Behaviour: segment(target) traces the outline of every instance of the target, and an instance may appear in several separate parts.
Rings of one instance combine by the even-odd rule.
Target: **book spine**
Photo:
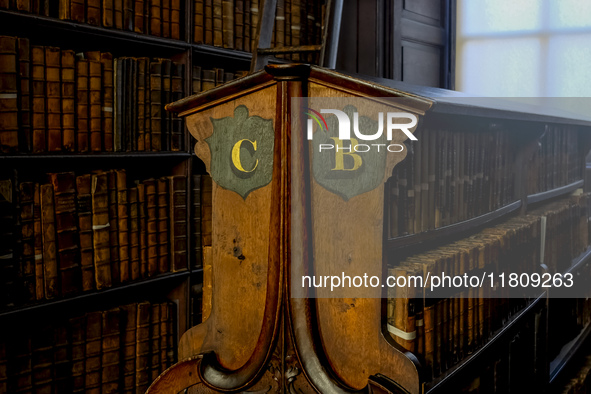
[[[80,261],[78,231],[78,221],[76,209],[76,185],[74,172],[51,174],[51,179],[53,186],[55,201],[55,213],[56,219],[58,255],[60,274],[61,291],[62,295],[71,295],[79,292],[80,276]]]
[[[73,21],[81,23],[85,23],[86,21],[85,0],[68,0],[70,7],[70,17]],[[39,0],[33,0],[33,4],[37,4]]]
[[[138,187],[133,187],[128,190],[129,206],[129,226],[130,230],[129,234],[130,276],[130,280],[134,281],[141,277],[140,262],[140,220],[138,212]]]
[[[9,389],[8,380],[9,376],[8,365],[8,354],[7,347],[5,342],[0,342],[0,392],[5,393],[9,392],[8,387]],[[31,379],[29,375],[29,381]],[[29,353],[29,357],[31,356]],[[30,369],[29,372],[30,374]]]
[[[166,38],[170,38],[171,24],[171,0],[161,0],[161,14],[162,18],[161,35]]]
[[[244,50],[244,0],[234,0],[234,27],[233,25],[234,32],[234,48],[241,51]]]
[[[157,36],[162,36],[162,20],[161,9],[162,7],[161,0],[150,0],[150,34]]]
[[[31,66],[31,53],[29,40],[25,38],[18,38],[18,45],[19,86],[19,110],[20,114],[19,121],[19,151],[24,152],[31,152],[32,148],[31,119],[32,115],[31,108]]]
[[[162,64],[159,62],[150,62],[150,89],[151,127],[150,131],[151,137],[151,151],[161,151],[162,131],[162,82]]]
[[[17,39],[14,37],[0,36],[0,80],[2,83],[0,85],[0,152],[7,153],[18,151],[19,133],[19,124],[18,81],[19,83],[18,75],[19,71],[17,58],[18,54],[17,49]]]
[[[204,43],[208,45],[214,45],[213,36],[213,0],[204,0]]]
[[[120,388],[119,382],[120,380],[120,358],[121,346],[120,327],[121,313],[119,308],[115,308],[110,310],[102,312],[102,332],[101,385],[102,393],[118,393]]]
[[[244,51],[251,52],[251,10],[250,12],[251,4],[251,0],[243,0],[243,25],[244,23],[243,32],[243,39]]]
[[[192,269],[198,269],[202,267],[202,254],[201,225],[201,175],[192,175],[191,204],[191,241],[192,248],[191,259],[191,265]]]
[[[61,106],[62,128],[62,137],[61,146],[65,152],[74,152],[76,147],[75,126],[75,113],[76,109],[75,100],[76,89],[75,78],[75,56],[74,51],[64,50],[61,53]]]
[[[146,151],[145,137],[146,129],[146,123],[150,121],[146,119],[146,97],[147,93],[146,86],[146,68],[150,61],[146,58],[140,58],[138,61],[137,95],[137,151]]]
[[[226,48],[234,49],[234,13],[235,9],[234,0],[222,0],[222,37],[223,47]]]
[[[198,44],[204,43],[204,0],[194,0],[193,6],[194,8],[194,22],[193,41]]]
[[[53,189],[50,184],[40,186],[41,200],[41,216],[43,236],[43,260],[44,264],[45,296],[49,300],[59,295],[58,271],[56,249],[55,219],[54,208],[54,202]]]
[[[76,178],[77,198],[78,225],[79,231],[81,272],[82,282],[82,291],[89,291],[95,289],[95,279],[93,255],[93,239],[92,208],[91,183],[91,174],[86,174]]]
[[[134,3],[134,31],[138,33],[145,33],[145,28],[144,21],[145,17],[144,13],[145,5],[145,0],[136,0]]]
[[[105,27],[110,28],[114,27],[114,0],[101,0],[102,8],[102,26]],[[117,28],[121,28],[119,25]]]
[[[170,256],[172,257],[171,270],[173,272],[188,269],[187,252],[187,178],[183,176],[171,176],[169,179],[170,202],[169,203],[170,211],[169,215],[170,219]]]
[[[144,129],[144,151],[150,151],[152,146],[152,136],[151,132],[152,128],[151,115],[152,108],[151,107],[151,78],[150,61],[146,57],[145,62],[145,66],[144,85],[145,89],[144,94]]]
[[[138,195],[138,206],[139,228],[139,244],[140,266],[140,276],[145,279],[148,275],[148,250],[147,233],[146,200],[146,196],[145,185],[141,183],[137,183]]]
[[[97,174],[92,174],[92,187],[91,191],[92,199],[92,220],[93,238],[94,260],[95,281],[97,289],[107,288],[111,286],[110,240],[109,202],[107,174],[102,172]]]
[[[26,13],[30,13],[31,9],[31,1],[29,0],[16,0],[16,10],[26,12]]]
[[[114,20],[113,24],[116,29],[123,29],[124,23],[124,0],[112,0],[113,4],[112,3],[113,10]]]
[[[206,91],[211,89],[215,87],[215,71],[213,70],[203,70],[201,85],[202,91]]]
[[[161,150],[166,151],[170,150],[170,136],[172,127],[172,113],[164,109],[164,106],[171,101],[172,89],[172,62],[168,59],[163,59],[161,64],[162,64],[161,70],[162,74],[161,97],[161,107],[160,111],[162,120],[161,123]]]
[[[117,184],[117,209],[118,231],[119,254],[120,264],[120,280],[122,284],[130,280],[129,241],[129,217],[128,196],[126,172],[122,170],[116,170]]]
[[[256,38],[257,29],[259,21],[259,0],[250,0],[250,43],[251,51],[256,51],[257,49],[255,40]]]
[[[54,362],[53,358],[54,348],[54,333],[52,327],[45,325],[36,331],[36,335],[32,337],[32,362],[33,392],[40,393],[40,392],[49,393],[53,392],[54,388],[53,380],[54,372]]]
[[[134,31],[133,24],[135,18],[134,1],[132,0],[123,0],[123,30],[132,31]]]
[[[145,201],[146,217],[147,239],[147,272],[148,276],[152,276],[156,274],[158,270],[158,211],[157,202],[156,181],[152,179],[144,181],[145,189]]]
[[[10,342],[13,342],[6,347],[10,353],[8,355],[11,359],[12,371],[4,371],[10,373],[11,377],[4,374],[4,378],[9,378],[3,381],[5,385],[7,380],[11,383],[13,391],[17,393],[29,393],[33,392],[32,370],[32,355],[31,338],[27,335],[20,334]],[[0,392],[12,392],[6,386],[0,383]],[[0,344],[0,355],[2,352],[2,348],[5,344]],[[4,366],[0,366],[0,371],[3,367]]]
[[[275,46],[281,47],[285,46],[285,0],[277,0],[277,5],[275,21]]]
[[[136,379],[135,383],[136,393],[145,392],[148,387],[150,380],[150,350],[151,340],[150,333],[150,316],[151,308],[150,304],[146,302],[138,303],[137,310],[136,350],[135,348],[136,360],[135,364],[136,370]]]
[[[91,312],[86,314],[86,342],[85,351],[86,355],[85,364],[85,393],[101,393],[102,356],[101,358],[102,342],[102,312]]]
[[[169,345],[169,338],[171,334],[169,331],[169,327],[168,323],[170,319],[170,311],[168,303],[162,303],[158,305],[160,309],[160,371],[163,371],[167,369],[169,365],[168,361],[169,359],[169,350],[173,350]]]
[[[41,216],[41,210],[40,189],[39,184],[34,184],[34,246],[35,268],[35,299],[40,300],[45,297],[44,276],[43,251],[43,230]]]
[[[86,22],[91,25],[96,26],[100,26],[101,22],[101,4],[100,0],[86,0]]]
[[[157,180],[157,193],[158,221],[157,225],[158,229],[158,273],[165,273],[170,271],[169,252],[169,246],[170,242],[169,237],[169,204],[168,179],[162,178]]]
[[[181,0],[171,0],[170,21],[171,19],[170,26],[170,38],[178,40],[180,39],[180,29],[181,7]]]
[[[72,393],[83,393],[85,390],[85,371],[86,349],[86,320],[84,316],[69,319],[70,333],[71,362]]]
[[[193,66],[192,69],[192,92],[190,93],[194,94],[198,93],[202,91],[201,82],[201,67],[199,66]]]
[[[161,341],[160,332],[160,306],[156,304],[151,305],[150,324],[150,371],[150,378],[152,381],[156,379],[160,373],[161,362],[160,361],[161,349],[160,345]]]
[[[122,384],[121,391],[125,394],[135,394],[136,366],[136,329],[138,304],[128,304],[130,305],[121,306],[122,324],[123,332],[121,338],[121,346],[122,366],[121,370],[122,376],[121,380]]]
[[[89,65],[88,61],[84,59],[78,59],[76,66],[76,133],[77,151],[81,153],[89,152],[89,78],[88,80]]]
[[[184,147],[183,119],[174,114],[170,113],[171,121],[171,142],[169,148],[172,151],[182,151]],[[173,63],[172,68],[172,96],[171,101],[175,102],[183,98],[184,94],[184,65],[179,63]]]
[[[45,71],[46,93],[47,123],[47,144],[49,152],[62,151],[62,145],[61,102],[61,91],[60,64],[61,52],[59,48],[51,47],[45,47],[45,62],[46,66]]]
[[[117,190],[117,173],[113,170],[107,171],[108,197],[109,228],[110,250],[111,280],[114,285],[120,283],[120,265],[118,221]]]
[[[213,0],[212,9],[212,18],[213,40],[213,45],[221,47],[223,46],[223,22],[222,17],[223,11],[222,0]]]
[[[114,71],[113,58],[110,53],[101,53],[102,73],[102,106],[101,110],[102,114],[102,128],[104,136],[103,145],[105,151],[110,152],[114,151],[114,122],[113,118],[114,110]]]
[[[34,198],[35,184],[28,182],[22,182],[19,186],[20,216],[21,233],[21,249],[20,256],[21,260],[20,269],[20,274],[24,289],[24,297],[27,301],[36,299],[35,282],[35,244],[34,221]]]
[[[70,350],[68,327],[64,324],[60,324],[55,328],[54,335],[54,387],[56,393],[61,393],[72,392],[71,367],[72,360]]]
[[[102,110],[101,105],[102,99],[101,95],[102,83],[102,66],[100,61],[91,61],[89,63],[89,119],[90,141],[90,149],[94,152],[99,152],[103,150],[102,143],[103,136],[102,125]]]

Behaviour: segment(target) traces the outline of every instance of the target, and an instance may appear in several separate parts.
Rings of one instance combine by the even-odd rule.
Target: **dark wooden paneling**
[[[406,82],[419,85],[428,86],[441,86],[440,74],[441,64],[441,51],[439,47],[424,45],[403,41],[402,46],[402,79]]]
[[[357,45],[358,67],[357,72],[365,75],[378,76],[377,71],[377,65],[378,59],[377,55],[378,47],[377,20],[377,0],[361,0],[358,6],[358,40]]]
[[[346,71],[357,72],[357,60],[358,56],[357,51],[357,37],[358,27],[357,14],[358,0],[347,0],[349,1],[344,1],[337,58],[337,69]]]
[[[433,19],[438,24],[441,19],[442,5],[440,1],[436,0],[405,0],[403,5],[404,9],[413,13]]]

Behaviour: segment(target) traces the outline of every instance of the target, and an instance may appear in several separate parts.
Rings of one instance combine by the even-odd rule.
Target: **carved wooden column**
[[[164,373],[151,386],[149,393],[176,393],[191,386],[190,392],[307,392],[338,393],[363,392],[420,392],[419,372],[412,355],[405,355],[390,338],[384,328],[382,288],[365,289],[363,297],[349,297],[346,292],[329,299],[325,289],[304,294],[320,298],[302,297],[302,292],[293,285],[304,275],[383,273],[383,235],[384,185],[394,166],[404,158],[405,154],[380,155],[377,160],[384,161],[373,181],[344,196],[334,184],[324,181],[314,165],[313,141],[306,140],[302,108],[306,101],[291,100],[296,97],[405,97],[403,93],[304,65],[285,65],[273,67],[202,94],[179,101],[168,107],[186,118],[188,128],[197,141],[195,152],[204,162],[213,180],[212,246],[204,247],[204,265],[211,265],[212,285],[211,315],[204,322],[185,333],[179,343],[179,362]],[[406,95],[405,106],[396,108],[384,100],[371,102],[391,111],[408,111],[419,117],[430,107],[429,101]],[[393,142],[401,143],[407,136],[397,136]],[[357,108],[362,116],[366,108]]]

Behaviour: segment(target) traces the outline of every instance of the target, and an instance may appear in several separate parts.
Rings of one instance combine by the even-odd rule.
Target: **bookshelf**
[[[332,294],[321,288],[303,290],[292,278],[307,274],[324,275],[342,271],[350,275],[380,275],[390,269],[407,269],[431,260],[436,268],[464,266],[464,273],[493,269],[494,264],[511,264],[514,269],[531,265],[542,274],[542,260],[550,272],[588,278],[591,250],[589,246],[588,197],[582,192],[586,154],[591,147],[588,135],[591,120],[549,110],[488,99],[471,100],[459,93],[374,78],[364,78],[302,65],[276,65],[245,78],[170,105],[169,109],[186,117],[189,131],[201,141],[217,132],[205,119],[231,117],[235,108],[246,105],[250,115],[275,120],[275,157],[273,180],[246,198],[237,198],[230,186],[214,185],[212,246],[204,249],[204,281],[216,284],[203,302],[211,304],[207,320],[187,332],[179,342],[179,356],[185,360],[162,375],[148,392],[192,390],[215,392],[242,389],[300,390],[304,392],[356,392],[365,390],[392,393],[468,392],[482,386],[493,392],[544,390],[584,344],[589,330],[584,317],[588,302],[551,298],[550,290],[506,300],[508,295],[485,302],[484,293],[473,293],[459,318],[443,305],[436,327],[441,354],[436,370],[411,336],[400,340],[390,333],[389,325],[420,338],[418,326],[400,327],[391,314],[386,289]],[[312,173],[314,154],[305,138],[305,117],[293,109],[293,97],[370,97],[374,106],[414,112],[421,121],[414,135],[428,144],[445,135],[456,143],[447,150],[424,149],[420,158],[410,151],[400,165],[387,167],[383,180],[375,189],[344,199]],[[430,182],[452,186],[446,171],[439,172],[429,164],[453,162],[455,151],[469,152],[449,170],[455,179],[453,195],[442,190],[432,195]],[[255,240],[288,251],[280,256],[265,254],[263,245],[256,254],[247,248]],[[196,153],[208,168],[215,159],[206,146],[197,144]],[[413,201],[394,200],[410,182],[421,187],[414,190]],[[229,295],[248,288],[250,303],[230,302]],[[221,252],[233,246],[243,250],[241,263]],[[448,336],[455,321],[466,329],[458,341]],[[540,252],[542,216],[547,220],[544,261]],[[266,272],[250,272],[254,260],[268,260]],[[414,161],[427,171],[409,171],[405,178],[398,172]],[[415,308],[422,311],[426,317],[427,296],[415,296]],[[449,208],[440,196],[461,199],[464,205]],[[490,160],[488,179],[479,175],[482,161]],[[258,225],[256,234],[248,230],[253,217],[270,227]],[[401,211],[417,212],[410,228]],[[228,204],[236,212],[233,221],[224,220]],[[379,98],[398,97],[400,107]],[[394,235],[390,222],[403,223]],[[259,240],[271,228],[275,236]],[[329,269],[318,263],[324,260],[331,261]],[[421,319],[408,313],[404,319]],[[436,302],[445,302],[447,296],[441,295]],[[456,356],[451,346],[460,346]],[[238,354],[230,349],[248,349]]]

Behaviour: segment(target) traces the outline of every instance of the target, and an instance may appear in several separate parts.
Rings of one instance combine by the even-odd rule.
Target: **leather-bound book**
[[[70,351],[70,347],[68,331],[68,327],[63,323],[57,325],[54,331],[54,384],[56,393],[71,393],[73,389],[71,375],[71,368],[72,360]]]
[[[8,374],[9,376],[8,367],[8,352],[6,342],[2,341],[4,342],[0,342],[0,392],[4,393],[8,393]],[[29,379],[30,381],[30,376]]]
[[[55,47],[45,47],[45,70],[46,92],[47,124],[47,144],[49,152],[61,151],[62,147],[61,103],[61,78],[60,74],[61,50]]]
[[[75,74],[75,55],[74,51],[64,49],[61,53],[61,97],[62,127],[62,146],[64,151],[71,152],[75,151],[76,144],[75,127],[76,127],[75,118],[76,107],[75,100],[76,93]]]
[[[180,63],[172,63],[172,94],[171,101],[174,102],[184,98],[184,65]],[[171,113],[170,116],[172,118],[171,123],[172,125],[170,135],[170,144],[169,149],[172,151],[181,151],[184,147],[183,141],[184,137],[183,123],[183,119]]]
[[[31,81],[31,53],[29,40],[25,38],[18,38],[18,54],[19,76],[19,112],[20,114],[19,151],[24,152],[31,152],[32,148],[31,113],[31,99],[32,101],[31,90],[32,86]]]
[[[110,254],[111,276],[111,280],[113,284],[120,283],[120,271],[119,236],[118,230],[117,183],[117,173],[113,170],[107,171],[108,193],[109,230],[110,232]]]
[[[161,59],[162,68],[161,66],[162,78],[162,98],[161,102],[162,106],[161,112],[162,116],[161,131],[162,135],[161,146],[161,150],[166,151],[170,150],[170,138],[172,126],[172,112],[163,110],[165,105],[171,102],[172,91],[171,93],[172,85],[172,63],[170,59]]]
[[[211,89],[215,87],[215,78],[216,72],[213,70],[203,70],[202,73],[201,85],[202,91],[206,91]]]
[[[232,81],[234,78],[235,80],[235,74],[233,73],[228,72],[224,72],[224,78],[223,76],[224,83],[226,83]]]
[[[44,324],[43,326],[35,330],[35,334],[32,338],[32,371],[33,393],[52,393],[54,389],[54,361],[53,357],[54,349],[54,336],[53,327]]]
[[[103,172],[92,175],[92,186],[91,190],[92,200],[92,219],[94,258],[95,281],[97,289],[101,289],[111,287],[112,282],[111,278],[110,247],[110,232],[108,187],[107,174]]]
[[[160,304],[151,304],[150,327],[150,378],[152,381],[157,378],[161,371],[160,369],[161,365],[160,360],[161,350],[160,345],[161,341],[160,330]]]
[[[147,302],[138,303],[137,310],[137,316],[136,347],[135,351],[136,357],[136,378],[135,385],[136,393],[142,393],[146,391],[151,380],[150,365],[150,323],[151,305]]]
[[[129,211],[129,246],[130,268],[130,280],[134,281],[141,277],[140,262],[140,219],[138,213],[138,187],[133,187],[128,189]]]
[[[168,353],[169,349],[169,337],[171,334],[169,330],[168,322],[170,318],[169,316],[170,312],[169,308],[169,304],[165,302],[158,305],[160,309],[160,370],[163,371],[167,369],[169,364],[168,363],[169,358]]]
[[[138,58],[137,61],[137,104],[137,150],[142,151],[146,150],[145,138],[146,130],[146,123],[149,123],[149,118],[146,118],[146,99],[148,94],[146,87],[146,76],[148,71],[147,68],[149,64],[149,58]]]
[[[200,93],[202,91],[201,80],[201,67],[199,66],[193,66],[192,69],[192,94]]]
[[[81,153],[89,152],[90,146],[89,95],[89,62],[85,59],[78,59],[76,66],[76,133],[77,151]]]
[[[85,0],[69,0],[70,10],[70,19],[77,22],[82,23],[86,23],[86,19]],[[39,0],[33,0],[35,2]]]
[[[213,43],[216,47],[220,47],[224,45],[223,33],[222,28],[222,0],[213,0],[212,9],[212,17],[213,39]]]
[[[148,259],[147,224],[146,199],[145,184],[137,182],[138,196],[138,206],[139,228],[139,245],[140,267],[140,275],[143,279],[148,276]]]
[[[222,0],[222,33],[223,47],[225,48],[234,49],[234,13],[235,9],[234,0]]]
[[[16,203],[17,197],[15,187],[15,175],[10,172],[0,178],[0,306],[14,306],[15,296],[14,292],[17,269],[15,260],[18,252],[18,247],[16,243],[15,231],[17,230],[17,215],[18,215]]]
[[[251,10],[251,0],[243,0],[243,21],[244,25],[243,34],[243,39],[244,51],[251,52],[251,13],[250,8]]]
[[[124,0],[112,0],[113,2],[113,13],[114,19],[113,26],[117,29],[123,29],[124,21]]]
[[[86,316],[80,316],[69,319],[70,334],[71,364],[72,393],[84,393],[85,389],[85,371],[86,349]]]
[[[275,45],[279,47],[285,46],[285,0],[277,0],[277,6],[275,20]]]
[[[145,33],[145,27],[144,23],[145,13],[145,0],[136,0],[134,3],[134,22],[133,26],[135,32],[140,33]]]
[[[128,141],[128,150],[137,151],[137,137],[138,133],[137,126],[137,119],[138,115],[137,110],[137,85],[138,63],[136,58],[130,58],[129,60],[128,73],[128,84],[126,101],[128,110],[126,111],[129,115],[127,129],[130,131]]]
[[[76,178],[73,172],[50,174],[54,192],[58,256],[60,274],[61,294],[65,296],[71,295],[79,292],[81,280],[80,259],[80,252],[78,234],[78,220],[76,208]]]
[[[213,0],[204,0],[204,43],[208,45],[213,45]]]
[[[161,16],[162,7],[161,0],[150,0],[150,35],[161,36],[162,34],[162,14]]]
[[[14,337],[6,347],[9,349],[11,361],[10,369],[9,373],[11,374],[12,385],[11,389],[17,393],[32,393],[33,388],[32,375],[32,354],[31,339],[28,334],[21,334]],[[0,392],[12,392],[2,385],[2,367],[0,364]],[[4,343],[0,344],[0,361],[2,358],[2,354]],[[4,374],[4,378],[8,377]]]
[[[215,74],[215,85],[216,87],[222,85],[224,82],[224,73],[225,75],[224,69],[220,68],[214,68]]]
[[[92,179],[90,174],[86,174],[76,178],[78,226],[79,230],[80,254],[82,287],[82,291],[89,291],[95,289],[95,279],[93,255],[93,239],[92,204],[91,185]]]
[[[35,244],[34,221],[34,200],[35,184],[30,182],[21,182],[19,186],[20,218],[21,233],[20,274],[24,291],[23,295],[25,301],[36,300],[35,274]]]
[[[150,62],[150,88],[151,128],[150,132],[151,136],[151,151],[160,151],[162,146],[161,144],[162,138],[162,127],[163,123],[162,114],[162,62]]]
[[[102,360],[101,364],[102,371],[101,392],[104,394],[115,394],[120,392],[120,384],[119,386],[120,377],[121,327],[121,312],[119,308],[115,308],[110,310],[102,312]]]
[[[171,18],[171,0],[161,0],[161,11],[162,21],[161,32],[161,36],[166,38],[170,38]]]
[[[181,4],[181,0],[171,0],[170,21],[170,38],[178,40],[180,39],[180,26]]]
[[[28,13],[31,11],[31,0],[16,0],[16,10],[21,11]]]
[[[117,196],[117,210],[118,232],[119,253],[120,269],[119,268],[121,284],[130,280],[130,267],[129,244],[129,217],[128,196],[126,172],[123,170],[116,170]]]
[[[104,52],[100,54],[100,58],[102,65],[102,117],[103,143],[104,150],[111,153],[114,149],[114,122],[113,118],[114,110],[114,72],[113,57],[111,53]]]
[[[18,63],[17,58],[18,54],[17,49],[17,41],[16,37],[0,36],[0,141],[0,152],[6,153],[18,151],[19,110],[18,93],[19,89],[18,82]]]
[[[124,115],[123,110],[124,106],[123,99],[124,89],[123,85],[124,81],[124,58],[115,58],[114,61],[114,134],[114,141],[113,143],[114,151],[118,152],[123,150],[123,137],[124,129],[123,125]]]
[[[122,385],[120,391],[125,394],[135,394],[136,354],[136,343],[137,317],[138,303],[126,305],[120,307],[122,313],[121,336],[121,353],[122,357],[121,364],[121,371],[122,375],[121,379]]]
[[[41,217],[41,211],[40,188],[39,184],[35,184],[33,197],[34,199],[34,245],[35,275],[35,297],[38,301],[45,297],[44,280],[43,248],[43,233]]]
[[[170,241],[171,271],[173,272],[188,269],[187,250],[187,179],[185,176],[170,176],[169,181],[170,200],[169,203],[170,211],[169,215],[170,219]]]
[[[144,87],[145,91],[144,98],[144,151],[150,151],[152,145],[151,132],[152,128],[151,115],[152,108],[151,107],[151,81],[150,60],[147,58],[145,58],[145,62]]]
[[[103,136],[102,125],[102,110],[101,106],[102,102],[102,65],[100,61],[89,60],[89,120],[90,142],[90,149],[94,152],[99,152],[103,150],[102,143]]]
[[[86,23],[95,26],[100,26],[101,22],[101,0],[86,0]]]
[[[102,0],[101,4],[102,6],[102,26],[105,27],[114,27],[115,23],[114,22],[114,0]]]
[[[204,43],[204,0],[194,0],[193,7],[194,14],[193,21],[193,41],[198,44]]]
[[[32,133],[32,153],[39,153],[47,150],[46,139],[46,122],[45,118],[46,114],[45,97],[45,48],[40,46],[31,46],[32,73]]]
[[[256,35],[259,19],[259,0],[250,0],[250,39],[251,43],[250,46],[252,51],[257,50],[255,41]]]
[[[236,50],[244,50],[244,0],[234,0],[234,44]]]
[[[165,273],[170,271],[169,250],[169,246],[170,242],[169,237],[169,216],[170,210],[169,205],[168,178],[161,178],[157,180],[158,210],[158,273]]]
[[[202,267],[202,251],[201,244],[202,246],[201,231],[201,175],[193,175],[191,185],[191,210],[190,214],[191,222],[191,257],[190,255],[192,269],[198,269]]]
[[[154,276],[158,271],[158,205],[157,207],[158,198],[156,184],[156,182],[153,178],[148,180],[144,181],[145,191],[146,226],[147,230],[147,270],[148,276]]]
[[[53,188],[51,184],[40,185],[41,207],[41,219],[43,238],[43,252],[44,272],[45,296],[48,300],[59,296],[59,288],[56,237]]]
[[[133,0],[123,0],[123,30],[132,31],[133,31],[133,25],[135,17],[134,12],[134,4]]]
[[[85,393],[101,394],[102,360],[101,354],[102,350],[102,312],[98,311],[96,312],[91,312],[86,314],[86,342],[85,351],[86,355],[85,364]]]

